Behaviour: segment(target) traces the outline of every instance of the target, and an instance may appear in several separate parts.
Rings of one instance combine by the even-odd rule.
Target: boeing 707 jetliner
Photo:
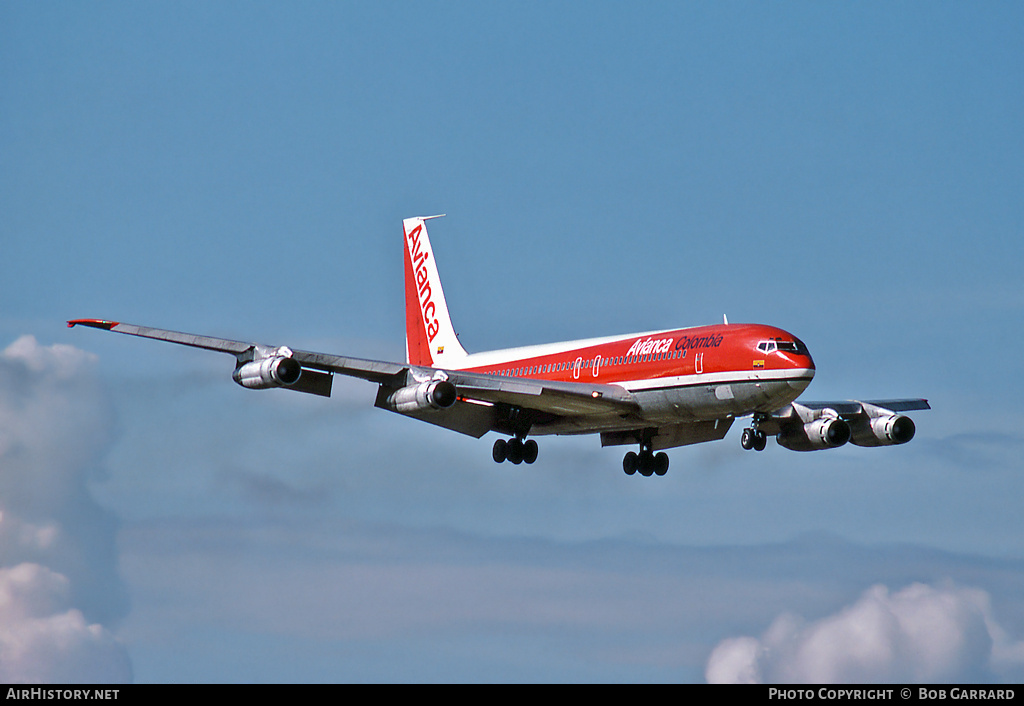
[[[81,325],[230,354],[237,360],[232,379],[250,389],[282,388],[330,397],[334,373],[356,377],[379,385],[375,406],[478,438],[491,431],[501,435],[491,448],[495,462],[534,463],[538,454],[537,435],[600,434],[601,446],[634,445],[639,449],[625,453],[622,467],[627,474],[664,475],[670,463],[664,449],[723,439],[736,418],[751,418],[740,439],[743,449],[764,450],[768,435],[774,435],[779,445],[798,452],[834,448],[849,442],[861,446],[883,446],[907,443],[915,435],[915,423],[901,412],[930,409],[925,399],[813,402],[795,402],[814,377],[815,368],[805,344],[788,332],[768,325],[728,324],[671,329],[470,354],[464,350],[453,328],[426,227],[429,216],[403,220],[406,317],[406,362],[399,363],[338,356],[183,333],[105,320],[83,319],[68,321],[69,326]]]

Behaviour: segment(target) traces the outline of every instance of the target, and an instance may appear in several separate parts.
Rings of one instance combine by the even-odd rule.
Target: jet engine
[[[452,383],[445,380],[435,380],[401,388],[388,395],[386,402],[387,407],[398,413],[411,413],[445,409],[450,407],[455,403],[457,396],[456,388]]]
[[[914,437],[916,429],[913,420],[906,416],[894,414],[887,414],[856,421],[852,427],[851,443],[865,447],[895,445],[908,442]]]
[[[837,417],[822,417],[805,424],[785,430],[777,436],[777,442],[785,448],[796,451],[811,451],[838,447],[847,443],[851,437],[851,430],[848,423]]]
[[[294,358],[278,355],[255,360],[238,366],[232,376],[235,382],[244,387],[251,389],[267,389],[294,385],[302,375],[302,367]]]

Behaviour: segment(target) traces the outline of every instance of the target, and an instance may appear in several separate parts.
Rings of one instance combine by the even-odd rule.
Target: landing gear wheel
[[[639,456],[639,472],[646,477],[650,477],[654,472],[654,455],[649,451],[643,451]]]
[[[745,428],[742,433],[741,438],[741,447],[745,450],[750,450],[754,448],[754,431],[749,428]]]
[[[531,464],[535,462],[538,456],[539,451],[537,442],[532,439],[523,442],[523,459],[527,464]]]
[[[750,428],[743,429],[741,440],[741,446],[746,450],[754,450],[761,451],[765,449],[767,441],[766,434],[762,431]]]
[[[516,465],[520,464],[524,459],[524,443],[515,437],[507,442],[507,460]]]
[[[635,474],[638,469],[638,456],[636,452],[631,451],[626,453],[623,459],[623,469],[626,474],[631,476]]]
[[[653,469],[655,474],[659,476],[663,476],[666,474],[669,467],[669,458],[665,452],[660,452],[653,457]]]
[[[497,463],[503,463],[507,457],[507,448],[508,446],[506,440],[499,438],[494,443],[492,450],[492,458]]]

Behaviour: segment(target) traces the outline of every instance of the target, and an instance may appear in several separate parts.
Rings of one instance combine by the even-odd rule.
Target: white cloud
[[[66,577],[37,564],[24,563],[11,568],[0,568],[0,683],[123,683],[131,680],[132,670],[126,651],[110,632],[98,624],[88,624],[81,612],[70,605],[70,584]]]
[[[1013,641],[994,619],[988,594],[980,589],[947,585],[933,586],[916,583],[892,594],[883,584],[871,587],[854,604],[820,620],[808,622],[787,613],[777,618],[761,638],[741,637],[724,640],[712,651],[704,675],[710,683],[823,683],[988,681],[1009,675],[1024,664],[1024,643]]]
[[[763,682],[759,661],[761,646],[760,641],[752,637],[727,638],[717,646],[709,659],[706,670],[706,680],[710,683],[756,684]]]
[[[132,679],[127,654],[106,626],[127,615],[127,593],[118,574],[115,517],[95,501],[88,486],[111,439],[112,415],[93,373],[94,356],[69,346],[40,346],[34,338],[25,335],[0,353],[0,596],[0,682],[40,682],[123,681]]]

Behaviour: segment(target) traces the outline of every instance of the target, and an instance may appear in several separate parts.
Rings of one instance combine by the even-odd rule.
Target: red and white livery
[[[360,359],[215,338],[103,320],[80,319],[67,322],[232,354],[236,359],[234,381],[253,389],[282,388],[330,397],[333,374],[351,375],[379,385],[375,406],[479,438],[492,430],[500,435],[491,449],[495,462],[534,463],[539,452],[535,437],[556,434],[600,434],[602,446],[621,445],[638,447],[624,454],[623,469],[628,474],[663,475],[670,465],[665,449],[724,438],[736,418],[750,418],[740,437],[743,449],[764,450],[769,434],[783,447],[800,452],[833,448],[849,443],[861,446],[882,446],[906,443],[915,435],[914,422],[902,412],[931,408],[925,399],[815,402],[795,402],[814,377],[815,367],[806,346],[796,336],[776,327],[753,324],[722,324],[655,331],[467,354],[453,328],[426,226],[428,216],[403,221],[406,310],[406,359],[404,363]]]

